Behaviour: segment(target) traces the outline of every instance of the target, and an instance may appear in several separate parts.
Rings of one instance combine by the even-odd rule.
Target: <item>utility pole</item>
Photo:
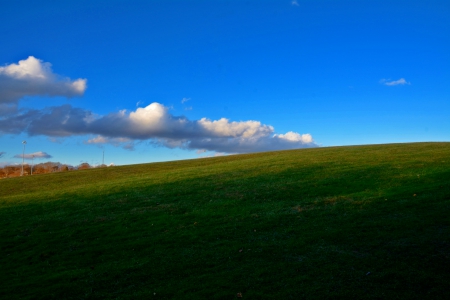
[[[31,176],[32,174],[34,162],[34,155],[32,155],[32,159],[31,172]]]
[[[23,176],[24,172],[24,156],[25,146],[27,143],[25,140],[22,142],[23,146],[23,152],[22,159],[23,157],[22,164],[21,176]]]

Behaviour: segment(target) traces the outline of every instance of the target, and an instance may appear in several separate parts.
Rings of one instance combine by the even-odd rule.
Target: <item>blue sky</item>
[[[323,1],[319,0],[275,1],[78,1],[2,1],[0,33],[2,40],[0,51],[0,164],[21,162],[22,140],[28,141],[24,153],[41,157],[37,162],[50,160],[75,165],[85,162],[99,164],[105,150],[105,163],[118,165],[184,159],[225,154],[322,146],[431,141],[450,141],[450,1]]]

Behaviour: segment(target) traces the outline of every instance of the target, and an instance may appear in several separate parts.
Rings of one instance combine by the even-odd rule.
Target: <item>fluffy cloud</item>
[[[305,134],[301,135],[295,132],[289,131],[291,132],[289,132],[285,134],[276,134],[275,133],[274,138],[278,138],[278,139],[292,142],[296,142],[311,143],[313,142],[312,136],[309,134]]]
[[[204,118],[197,120],[190,120],[185,117],[172,115],[167,107],[155,102],[145,107],[139,107],[133,111],[124,110],[100,116],[88,110],[67,105],[46,108],[41,110],[32,109],[17,111],[17,105],[20,99],[26,96],[61,96],[70,97],[82,95],[86,89],[86,79],[71,80],[60,76],[52,72],[50,64],[31,56],[26,59],[0,68],[0,134],[15,134],[26,133],[31,136],[36,135],[44,135],[52,139],[73,136],[93,135],[84,143],[98,145],[110,144],[132,150],[136,142],[145,141],[171,148],[178,148],[227,153],[236,153],[288,149],[317,146],[310,135],[291,132],[284,134],[276,134],[273,127],[254,120],[236,122],[223,118],[216,120]],[[52,157],[43,152],[30,154],[26,158]],[[185,103],[191,98],[183,98],[180,102]]]
[[[128,112],[124,110],[103,116],[97,116],[90,111],[66,105],[50,108],[40,111],[33,110],[0,121],[0,132],[9,133],[16,133],[25,132],[31,135],[44,135],[52,137],[63,137],[75,135],[97,135],[85,142],[89,144],[111,144],[129,149],[133,149],[133,142],[148,140],[153,143],[171,148],[196,149],[229,153],[237,153],[312,147],[317,146],[310,135],[291,132],[284,134],[275,134],[273,127],[254,120],[236,122],[224,118],[217,120],[212,120],[205,118],[198,120],[190,120],[184,117],[175,116],[169,113],[169,108],[155,102],[143,108],[138,108],[134,111]]]
[[[380,83],[385,85],[388,86],[405,85],[410,85],[410,82],[407,82],[404,78],[400,78],[400,79],[392,81],[389,79],[382,79],[381,78]]]
[[[72,80],[53,73],[50,63],[44,62],[30,55],[26,60],[20,60],[18,64],[11,64],[0,68],[0,115],[16,110],[18,101],[25,96],[61,96],[70,97],[83,95],[86,89],[86,79],[80,79]]]
[[[27,154],[21,155],[23,154],[18,154],[13,157],[17,158],[21,158],[23,157],[25,159],[34,159],[45,158],[49,158],[53,157],[45,152],[40,151],[38,152]]]

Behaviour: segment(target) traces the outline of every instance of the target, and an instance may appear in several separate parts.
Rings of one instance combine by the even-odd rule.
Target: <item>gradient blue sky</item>
[[[274,150],[305,147],[450,140],[450,1],[324,1],[320,0],[274,1],[82,1],[1,1],[0,98],[0,163],[21,163],[22,140],[27,140],[26,154],[43,152],[52,157],[42,159],[77,165],[83,162],[100,164],[105,150],[105,163],[128,164],[193,158],[224,153]],[[9,72],[13,67],[30,63],[29,56],[46,68],[49,80],[43,82]],[[66,85],[85,78],[88,86],[82,91],[69,90]],[[144,108],[153,103],[150,110],[164,115],[158,120]],[[64,120],[69,119],[76,124],[68,128]],[[139,121],[130,121],[133,114],[139,115]],[[93,119],[85,121],[87,114]]]

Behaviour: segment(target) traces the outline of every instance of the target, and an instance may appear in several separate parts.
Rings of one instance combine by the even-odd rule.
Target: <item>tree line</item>
[[[58,172],[64,172],[76,170],[90,169],[91,168],[107,167],[106,165],[92,166],[88,163],[83,163],[77,166],[73,166],[65,164],[61,164],[60,162],[46,162],[33,165],[25,164],[23,166],[23,176],[42,174]],[[5,178],[21,176],[22,170],[22,165],[11,165],[0,168],[0,178]]]

